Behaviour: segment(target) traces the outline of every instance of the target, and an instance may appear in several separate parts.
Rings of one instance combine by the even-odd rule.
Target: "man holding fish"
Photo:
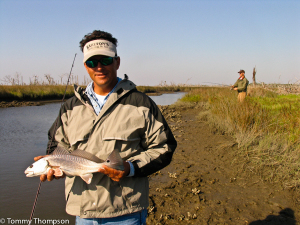
[[[75,96],[65,102],[61,108],[58,116],[49,131],[49,139],[48,148],[52,154],[35,158],[36,162],[25,171],[28,177],[40,175],[41,181],[57,179],[65,177],[66,210],[68,214],[76,216],[76,224],[146,224],[147,210],[149,203],[149,185],[147,176],[159,171],[170,163],[177,144],[173,135],[161,112],[153,101],[146,95],[136,90],[135,84],[128,79],[127,75],[122,79],[116,76],[120,65],[120,58],[117,53],[117,39],[107,32],[96,30],[86,35],[81,41],[80,46],[84,56],[83,63],[92,80],[92,82],[84,89],[74,84]]]

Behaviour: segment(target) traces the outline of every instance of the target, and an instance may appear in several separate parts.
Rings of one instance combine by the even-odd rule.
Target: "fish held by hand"
[[[93,176],[93,173],[96,172],[105,165],[111,168],[118,170],[124,171],[123,161],[117,149],[113,150],[109,157],[104,161],[100,159],[92,154],[82,150],[78,149],[70,153],[65,149],[61,147],[57,147],[52,154],[46,156],[38,160],[28,167],[25,171],[26,176],[29,177],[39,176],[43,174],[47,174],[50,169],[54,169],[54,176],[63,176],[63,174],[70,176],[79,176],[88,184],[90,184]]]

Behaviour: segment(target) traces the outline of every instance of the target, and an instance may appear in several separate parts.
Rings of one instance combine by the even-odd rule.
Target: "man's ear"
[[[88,71],[88,68],[85,62],[84,65],[84,66],[87,71]]]
[[[116,60],[117,64],[116,66],[116,70],[118,70],[120,66],[120,58],[119,56]]]

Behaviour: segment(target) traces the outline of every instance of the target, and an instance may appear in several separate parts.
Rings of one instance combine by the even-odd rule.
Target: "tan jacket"
[[[119,182],[112,181],[109,177],[100,173],[95,173],[92,180],[91,184],[87,184],[79,177],[66,177],[65,186],[66,202],[66,210],[68,214],[75,215],[85,218],[101,218],[114,217],[139,211],[147,208],[149,204],[148,200],[149,188],[148,180],[147,176],[167,166],[171,161],[172,156],[177,144],[169,127],[155,103],[146,95],[137,91],[134,84],[130,81],[124,78],[118,85],[114,92],[110,96],[97,117],[89,101],[82,88],[75,86],[75,96],[67,101],[61,108],[58,118],[49,131],[49,145],[54,132],[56,141],[52,142],[50,149],[53,151],[57,144],[62,146],[72,151],[78,148],[94,154],[100,159],[105,160],[113,149],[119,149],[122,159],[131,161],[135,168],[135,175],[132,177],[125,177]]]

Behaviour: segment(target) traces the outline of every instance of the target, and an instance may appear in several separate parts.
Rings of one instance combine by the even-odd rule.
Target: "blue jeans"
[[[147,211],[145,208],[144,210],[134,213],[116,217],[110,218],[81,218],[78,216],[76,216],[76,225],[146,225]]]

